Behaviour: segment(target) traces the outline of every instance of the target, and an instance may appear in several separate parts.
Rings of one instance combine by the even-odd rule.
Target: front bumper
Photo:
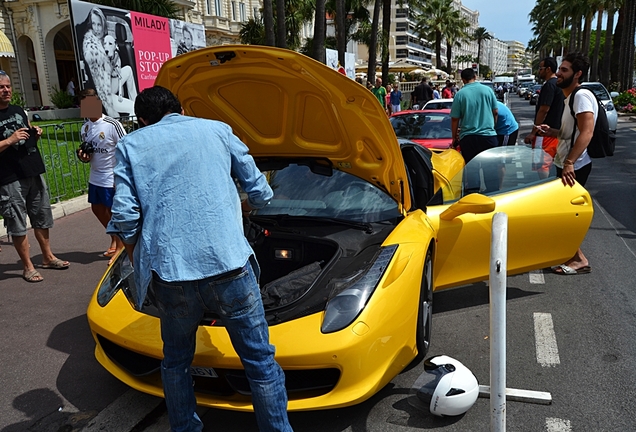
[[[321,334],[322,312],[270,327],[270,341],[276,348],[276,359],[285,373],[289,401],[287,410],[296,411],[344,407],[360,403],[375,394],[416,357],[415,331],[419,293],[419,283],[404,284],[403,281],[417,281],[422,277],[418,256],[411,256],[412,260],[402,260],[399,271],[388,271],[391,280],[380,284],[364,311],[350,326],[338,332],[327,334]],[[159,367],[162,356],[162,345],[159,319],[134,311],[120,290],[105,307],[100,307],[93,297],[87,312],[90,327],[96,343],[96,358],[109,372],[126,384],[140,391],[162,397],[163,393]],[[194,376],[197,404],[211,407],[243,411],[253,411],[248,384],[240,360],[232,347],[228,334],[223,327],[199,327],[193,367],[213,368],[218,378]]]

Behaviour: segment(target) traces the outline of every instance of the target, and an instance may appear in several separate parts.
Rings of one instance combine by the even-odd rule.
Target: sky
[[[528,19],[529,14],[536,4],[536,0],[462,0],[462,4],[470,9],[479,11],[479,25],[486,28],[488,32],[501,40],[516,40],[526,45],[533,36],[531,28]]]

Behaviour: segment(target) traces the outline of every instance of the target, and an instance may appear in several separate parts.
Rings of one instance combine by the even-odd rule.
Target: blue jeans
[[[252,391],[252,401],[258,425],[260,431],[292,431],[287,415],[287,398],[284,373],[274,358],[275,348],[269,344],[269,333],[259,289],[252,267],[249,262],[243,268],[203,280],[183,282],[164,282],[153,272],[152,286],[156,304],[160,314],[164,358],[161,365],[161,374],[172,432],[200,432],[204,426],[196,413],[196,402],[190,368],[194,356],[197,328],[205,312],[215,312],[221,316],[234,348],[241,360]]]

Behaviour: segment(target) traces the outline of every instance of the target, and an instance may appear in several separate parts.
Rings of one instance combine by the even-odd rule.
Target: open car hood
[[[368,181],[387,191],[404,208],[410,208],[407,176],[395,133],[384,111],[372,93],[361,85],[325,65],[294,51],[270,47],[242,45],[227,45],[201,49],[178,56],[164,63],[154,83],[167,88],[177,95],[187,115],[223,121],[231,126],[238,137],[248,146],[253,157],[312,158],[329,159],[335,168],[350,173]]]

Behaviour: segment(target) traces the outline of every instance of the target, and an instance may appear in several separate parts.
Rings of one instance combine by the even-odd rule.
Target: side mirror
[[[440,215],[440,219],[443,220],[450,221],[457,217],[467,213],[482,214],[493,212],[495,210],[496,204],[494,200],[481,194],[474,193],[461,198],[460,200],[453,204]]]
[[[619,96],[619,93],[614,91],[615,92],[611,92],[610,95],[611,98],[615,98]]]

